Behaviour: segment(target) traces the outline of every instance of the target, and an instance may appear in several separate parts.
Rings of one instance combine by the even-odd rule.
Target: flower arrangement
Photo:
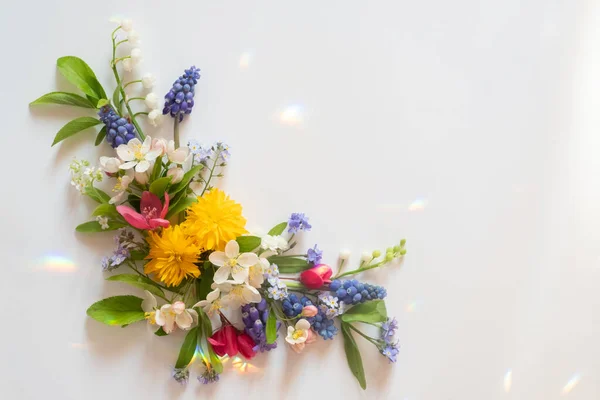
[[[179,143],[179,126],[194,108],[195,90],[201,71],[193,65],[177,78],[164,98],[164,107],[160,111],[158,96],[153,93],[141,96],[127,94],[135,84],[151,90],[156,80],[151,74],[137,79],[131,78],[131,72],[140,61],[139,36],[128,19],[122,19],[112,33],[112,56],[110,64],[117,85],[110,100],[91,68],[80,57],[59,57],[57,64],[59,72],[83,93],[51,92],[33,101],[31,105],[58,104],[93,110],[98,117],[84,116],[70,121],[56,135],[52,145],[94,126],[101,126],[95,140],[96,146],[105,141],[116,151],[113,157],[99,157],[99,168],[84,160],[75,160],[70,164],[71,182],[79,192],[98,202],[91,220],[76,227],[79,232],[117,231],[115,252],[102,260],[103,271],[111,272],[120,269],[124,272],[108,276],[106,280],[122,282],[143,290],[143,297],[124,295],[106,298],[91,305],[86,312],[90,317],[104,324],[122,327],[145,320],[159,337],[180,330],[186,333],[172,373],[177,382],[188,382],[191,364],[202,366],[198,380],[205,384],[218,381],[223,369],[221,357],[239,355],[251,359],[259,353],[276,349],[279,334],[294,352],[299,353],[316,340],[342,337],[349,367],[364,390],[367,384],[355,334],[372,343],[391,363],[397,360],[398,344],[394,337],[398,326],[396,320],[388,317],[384,301],[386,290],[382,287],[359,281],[350,277],[402,258],[406,254],[405,239],[386,250],[363,253],[359,267],[347,271],[348,252],[340,253],[337,272],[322,261],[323,253],[316,245],[304,252],[295,251],[297,236],[313,228],[305,214],[295,212],[285,221],[275,225],[266,235],[256,236],[247,231],[241,205],[213,185],[216,178],[221,177],[230,155],[228,146],[222,142],[207,146],[192,140],[185,145]],[[166,115],[173,120],[173,141],[144,135],[140,120],[145,117],[150,125],[158,125]],[[364,332],[360,324],[376,325],[380,335],[373,337]],[[96,184],[108,179],[113,187],[111,196]],[[143,101],[149,110],[133,112],[134,101]],[[117,54],[127,48],[125,56]]]

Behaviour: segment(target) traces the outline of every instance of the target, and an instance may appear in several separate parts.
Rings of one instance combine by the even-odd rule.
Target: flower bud
[[[144,101],[147,107],[151,110],[153,110],[158,109],[159,105],[159,100],[158,96],[154,93],[152,92],[148,94],[147,94]]]
[[[373,258],[372,254],[366,251],[361,254],[361,261],[364,263],[369,263]]]
[[[300,280],[304,285],[306,287],[310,289],[318,289],[324,285],[328,281],[332,274],[332,270],[331,267],[325,264],[320,264],[312,268],[303,272],[300,276]]]
[[[318,314],[318,309],[313,305],[308,305],[310,306],[305,306],[302,310],[301,315],[304,317],[312,317]]]
[[[172,178],[170,183],[173,184],[181,182],[183,178],[184,174],[184,173],[183,169],[179,167],[174,167],[176,168],[169,168],[167,172],[167,176],[173,177]]]
[[[374,250],[372,253],[373,258],[377,258],[380,257],[381,253],[382,252],[378,250]]]
[[[404,247],[406,243],[406,239],[402,239],[400,243],[400,246],[403,247]]]
[[[152,89],[156,80],[155,76],[153,74],[149,73],[143,76],[141,80],[142,80],[142,84],[145,89]]]
[[[344,249],[340,251],[339,258],[344,261],[347,260],[350,256],[350,251],[348,249]]]

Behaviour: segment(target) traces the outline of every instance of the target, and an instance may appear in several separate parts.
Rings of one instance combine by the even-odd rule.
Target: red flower
[[[256,354],[255,348],[256,344],[252,338],[246,333],[242,333],[237,337],[238,345],[239,352],[247,359],[252,359]]]
[[[301,282],[309,289],[319,289],[328,281],[332,274],[332,270],[331,267],[325,264],[319,264],[312,268],[303,272],[300,277]]]
[[[231,325],[226,325],[214,333],[212,337],[208,338],[209,343],[212,345],[213,349],[217,355],[222,357],[226,354],[231,357],[237,355],[238,351],[238,331]]]

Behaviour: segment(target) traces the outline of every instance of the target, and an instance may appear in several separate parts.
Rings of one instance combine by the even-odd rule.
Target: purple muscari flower
[[[384,341],[389,344],[392,343],[393,338],[398,327],[398,323],[396,319],[394,318],[390,320],[389,317],[383,324],[382,322],[381,331],[381,335]]]
[[[267,303],[265,299],[262,299],[260,303],[253,303],[242,306],[242,317],[245,327],[245,332],[253,339],[256,344],[253,350],[262,352],[271,350],[277,347],[277,343],[267,344],[266,339],[266,332],[265,332],[267,320],[269,316],[269,312],[267,308]],[[277,330],[280,326],[279,320],[277,323]]]
[[[314,247],[315,248],[309,248],[307,252],[307,260],[315,265],[320,263],[320,262],[322,258],[322,250],[318,249],[316,243]]]
[[[172,375],[175,380],[179,383],[183,385],[184,385],[188,382],[189,378],[189,371],[187,367],[183,368],[173,368]]]
[[[397,345],[398,344],[389,344],[384,347],[380,349],[381,354],[387,358],[391,363],[395,363],[397,360],[397,356],[399,352]]]
[[[308,219],[304,213],[292,213],[292,214],[288,222],[288,228],[289,226],[288,232],[294,234],[301,230],[309,231],[312,226],[308,223]]]
[[[111,106],[108,105],[101,107],[98,113],[99,119],[105,124],[106,130],[106,139],[111,146],[115,148],[122,144],[125,144],[137,136],[137,132],[134,126],[126,119],[118,115]]]
[[[194,105],[194,98],[195,86],[200,78],[200,69],[193,66],[183,72],[185,73],[177,79],[170,90],[165,96],[165,105],[163,110],[163,114],[169,114],[174,118],[179,118],[179,121],[182,121],[185,114],[190,114]]]

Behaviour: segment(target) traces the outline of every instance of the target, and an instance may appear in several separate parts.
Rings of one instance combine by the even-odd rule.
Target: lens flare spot
[[[578,384],[581,380],[581,375],[577,373],[575,374],[574,374],[563,388],[562,390],[562,394],[565,395],[571,392]]]
[[[508,369],[504,377],[504,389],[506,393],[509,393],[511,389],[512,385],[512,369]]]
[[[88,346],[87,345],[86,343],[72,342],[71,341],[70,346],[71,348],[76,349],[84,349]]]
[[[298,126],[302,124],[304,120],[304,107],[300,105],[296,104],[288,106],[281,111],[279,115],[279,119],[280,123],[290,126]]]
[[[406,312],[411,313],[417,312],[416,311],[419,304],[419,303],[416,299],[415,301],[413,301],[406,306]]]
[[[38,263],[38,269],[53,272],[61,272],[68,273],[73,272],[77,270],[77,268],[72,260],[66,257],[58,255],[51,255],[46,255],[41,258]]]
[[[245,52],[240,56],[239,65],[240,69],[242,69],[243,70],[248,68],[249,67],[252,60],[252,54],[249,52]]]
[[[424,211],[426,207],[428,202],[427,199],[421,198],[417,198],[409,205],[408,210],[408,211],[413,212],[419,212]]]

